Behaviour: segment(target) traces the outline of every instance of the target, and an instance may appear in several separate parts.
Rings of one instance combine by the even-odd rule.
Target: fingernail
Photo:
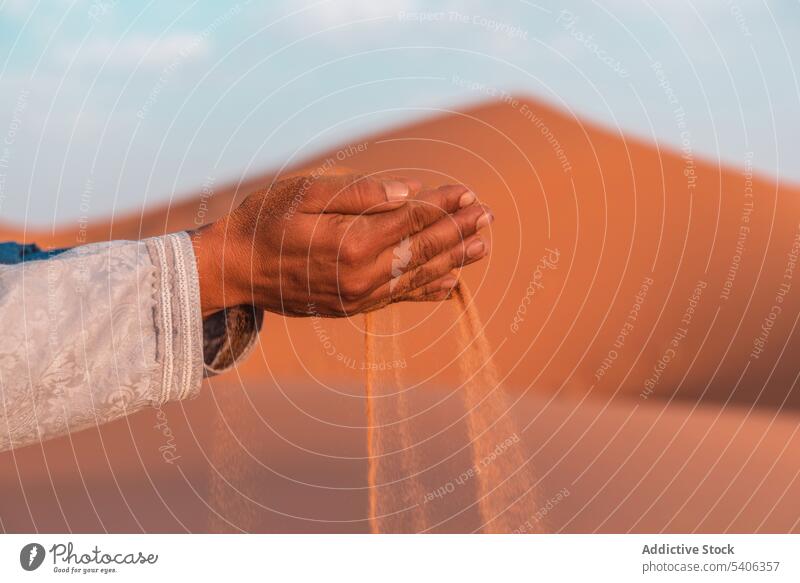
[[[480,216],[476,223],[476,229],[479,230],[484,228],[488,226],[494,219],[493,214],[486,212]]]
[[[485,249],[485,243],[481,240],[474,241],[467,247],[466,252],[467,257],[471,259],[482,255]]]
[[[409,193],[408,186],[403,182],[391,180],[386,180],[382,182],[386,195],[388,201],[405,200]]]
[[[455,278],[448,278],[442,282],[440,288],[443,290],[450,290],[454,288],[457,284],[457,279]]]
[[[459,203],[459,208],[464,208],[475,202],[476,196],[473,192],[467,191],[460,196]]]

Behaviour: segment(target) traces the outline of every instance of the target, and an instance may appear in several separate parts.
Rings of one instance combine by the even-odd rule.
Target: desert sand
[[[360,171],[403,173],[430,183],[464,182],[492,207],[497,219],[491,230],[492,258],[464,272],[480,309],[526,456],[536,470],[543,505],[529,520],[557,532],[800,531],[799,391],[793,333],[800,311],[800,283],[793,280],[800,211],[800,189],[751,175],[746,157],[736,169],[619,134],[527,98],[459,111],[433,112],[428,120],[352,141],[368,145],[345,162]],[[244,400],[247,414],[228,421],[258,479],[232,484],[231,493],[255,508],[253,523],[228,526],[267,532],[364,532],[368,531],[363,403],[363,319],[318,322],[268,315],[257,351],[237,371],[208,381],[200,399],[139,414],[102,428],[0,455],[0,525],[6,531],[202,532],[208,523],[208,475],[212,419]],[[413,398],[421,450],[432,465],[424,477],[431,490],[450,480],[464,468],[464,431],[451,404],[458,387],[458,354],[451,310],[439,304],[400,307],[403,374]],[[193,227],[200,197],[187,195],[173,205],[90,225],[88,240],[143,237]],[[223,213],[248,192],[272,179],[268,173],[216,191],[206,203],[208,219]],[[9,226],[0,229],[4,238],[55,246],[76,244],[75,228],[40,234]],[[472,531],[476,526],[466,485],[461,493],[464,511],[438,524],[434,531]],[[302,165],[310,169],[337,155],[334,151]]]

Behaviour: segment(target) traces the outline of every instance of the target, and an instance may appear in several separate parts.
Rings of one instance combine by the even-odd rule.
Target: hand
[[[345,316],[374,309],[396,301],[446,299],[458,281],[452,271],[486,256],[489,244],[476,232],[494,220],[489,209],[476,201],[475,195],[459,184],[421,191],[421,184],[407,179],[383,179],[351,174],[334,176],[297,176],[276,182],[268,188],[250,195],[234,212],[192,233],[200,278],[201,306],[204,316],[234,305],[250,304],[288,316]]]

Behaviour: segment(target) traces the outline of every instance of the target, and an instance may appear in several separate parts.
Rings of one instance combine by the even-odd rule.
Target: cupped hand
[[[396,301],[445,300],[457,282],[454,271],[487,255],[489,243],[477,232],[494,220],[490,210],[461,184],[423,190],[418,182],[401,178],[384,179],[358,174],[330,176],[294,176],[273,183],[270,187],[251,194],[239,207],[221,219],[192,233],[200,277],[201,307],[205,315],[236,305],[249,304],[288,316],[345,316],[372,310]]]

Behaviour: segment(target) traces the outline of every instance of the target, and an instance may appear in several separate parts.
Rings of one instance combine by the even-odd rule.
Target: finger
[[[366,313],[382,309],[392,303],[407,302],[438,302],[451,300],[454,296],[452,288],[451,290],[440,290],[427,295],[421,294],[408,295],[392,299],[386,298],[377,303],[373,304],[361,309],[360,313]]]
[[[409,301],[437,301],[449,298],[458,284],[457,274],[453,272],[448,272],[447,274],[437,279],[418,288],[397,296],[393,300],[394,302]]]
[[[474,203],[476,199],[475,195],[463,185],[447,185],[435,189],[423,191],[401,208],[379,215],[368,217],[363,217],[357,227],[373,233],[378,232],[383,233],[383,241],[390,241],[383,248],[393,246],[403,239],[419,232],[442,218]]]
[[[397,298],[447,275],[451,271],[473,263],[488,255],[490,248],[489,243],[476,234],[451,249],[440,254],[420,267],[405,273],[379,286],[367,296],[367,304],[381,301],[387,298]]]
[[[324,176],[314,180],[310,177],[302,181],[301,189],[307,191],[300,208],[303,212],[315,214],[324,213],[350,214],[355,215],[378,213],[395,210],[405,205],[414,184],[410,186],[403,180],[391,179],[383,180],[362,175],[346,175],[342,176]]]
[[[448,215],[409,238],[404,239],[392,248],[386,249],[377,257],[376,266],[384,280],[388,280],[418,267],[440,254],[458,245],[481,229],[492,223],[494,218],[489,207],[476,202],[452,215]]]
[[[395,303],[407,301],[412,302],[439,302],[453,299],[453,290],[448,291],[442,291],[427,295],[412,297],[403,297],[392,301],[391,303]]]
[[[379,180],[392,180],[404,182],[408,185],[412,196],[417,193],[422,189],[422,185],[421,181],[404,176],[387,172],[371,175],[372,178]],[[363,176],[364,173],[350,167],[339,165],[328,168],[316,170],[317,178],[324,176],[329,177],[343,176],[346,177]],[[300,178],[307,177],[314,171],[306,168],[303,168],[296,171],[285,174],[281,174],[281,179],[290,178]]]
[[[488,241],[476,234],[466,239],[454,247],[438,255],[426,263],[391,280],[387,285],[391,296],[395,297],[421,287],[445,275],[454,269],[458,269],[475,262],[488,255],[490,249]]]
[[[389,173],[379,173],[370,176],[371,178],[384,181],[397,181],[405,183],[409,188],[409,197],[415,196],[418,192],[422,190],[422,182],[416,179],[401,175]],[[363,173],[353,168],[345,166],[336,166],[325,171],[322,175],[329,176],[350,176],[363,175]],[[297,175],[303,175],[302,171]]]
[[[441,292],[438,293],[411,299],[403,299],[398,301],[425,302],[438,302],[447,301],[453,299],[454,295],[452,289],[451,291]]]

